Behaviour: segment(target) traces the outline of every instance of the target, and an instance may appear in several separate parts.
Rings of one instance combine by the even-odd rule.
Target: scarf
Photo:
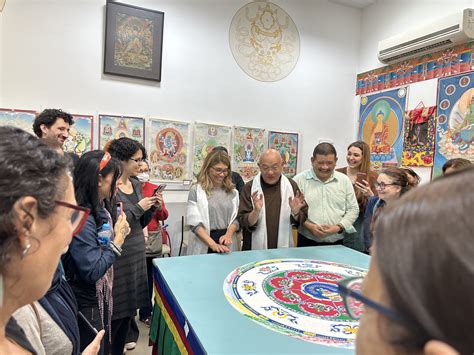
[[[195,226],[202,224],[208,233],[210,233],[210,225],[208,205],[208,199],[206,193],[198,183],[197,186],[197,202],[192,201],[188,201],[186,213],[188,225]],[[207,254],[208,246],[196,235],[192,235],[189,241],[187,255]],[[234,221],[237,215],[239,200],[239,195],[236,189],[232,191],[233,195],[232,202],[233,206],[233,210],[228,226]],[[230,247],[231,251],[235,251],[238,250],[236,234],[233,237],[233,242]]]

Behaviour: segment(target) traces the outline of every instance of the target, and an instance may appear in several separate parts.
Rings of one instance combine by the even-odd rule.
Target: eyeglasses
[[[228,175],[229,173],[229,169],[223,169],[212,167],[211,167],[215,172],[215,173],[219,175],[223,174],[224,175]]]
[[[347,312],[350,317],[356,320],[359,320],[364,312],[364,305],[376,310],[392,320],[406,324],[406,320],[394,311],[366,297],[361,294],[361,289],[364,277],[352,277],[343,280],[338,283],[338,290],[343,299],[344,304]]]
[[[73,212],[70,219],[71,224],[73,231],[73,236],[79,234],[79,233],[82,229],[85,223],[90,212],[90,209],[82,207],[75,205],[73,205],[63,201],[57,201],[56,199],[55,203],[58,205],[68,208],[73,209]]]
[[[269,167],[267,166],[260,166],[260,170],[265,173],[267,173],[271,171],[274,172],[278,172],[280,168],[279,164],[274,166]]]
[[[388,186],[400,186],[399,184],[391,183],[387,184],[383,182],[380,183],[376,182],[375,181],[374,186],[375,188],[379,190],[383,190]]]
[[[145,161],[145,160],[146,159],[142,158],[135,159],[133,158],[128,159],[134,161],[137,163],[139,163]]]

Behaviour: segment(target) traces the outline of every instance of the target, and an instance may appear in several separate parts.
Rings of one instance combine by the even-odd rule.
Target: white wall
[[[283,80],[272,83],[259,82],[246,75],[235,62],[229,48],[228,37],[230,23],[234,14],[248,0],[135,0],[128,3],[165,12],[162,77],[162,84],[102,74],[105,1],[89,0],[9,0],[0,16],[0,102],[3,107],[40,110],[49,107],[60,107],[71,112],[85,114],[118,114],[220,123],[230,125],[236,124],[300,132],[301,136],[299,170],[310,167],[309,161],[313,148],[322,137],[334,140],[341,157],[345,155],[345,147],[355,138],[356,124],[353,118],[353,102],[357,67],[361,11],[322,0],[273,0],[292,17],[300,33],[301,49],[299,61],[292,73]],[[165,199],[171,203],[185,202],[187,193],[165,192]],[[181,208],[175,217],[171,212],[170,229],[180,230]]]
[[[358,66],[358,74],[384,66],[377,58],[378,45],[379,41],[427,23],[433,22],[437,19],[466,8],[474,8],[474,0],[452,0],[448,1],[440,0],[379,0],[374,4],[367,7],[362,11],[361,37]],[[426,106],[436,106],[436,91],[437,79],[410,85],[409,98],[407,110],[413,109],[422,98]],[[421,176],[423,184],[431,180],[431,168],[417,168],[413,169]],[[354,112],[355,121],[358,119],[358,104],[359,100],[358,96],[355,100],[357,107]]]

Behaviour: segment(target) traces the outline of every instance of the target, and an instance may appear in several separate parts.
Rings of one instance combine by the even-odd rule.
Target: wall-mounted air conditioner
[[[381,62],[389,64],[397,62],[454,46],[454,45],[467,42],[474,38],[474,9],[464,9],[462,12],[442,18],[432,23],[402,34],[391,37],[385,40],[380,41],[378,47],[378,58]]]

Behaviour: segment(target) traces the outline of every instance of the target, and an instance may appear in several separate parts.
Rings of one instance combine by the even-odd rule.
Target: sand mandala
[[[323,345],[349,349],[353,349],[355,344],[355,337],[358,327],[358,321],[353,320],[347,313],[342,299],[337,290],[337,283],[347,277],[364,276],[367,270],[346,265],[330,262],[302,259],[276,259],[247,264],[238,268],[228,275],[224,282],[224,294],[233,307],[256,322],[275,331],[303,340]]]

